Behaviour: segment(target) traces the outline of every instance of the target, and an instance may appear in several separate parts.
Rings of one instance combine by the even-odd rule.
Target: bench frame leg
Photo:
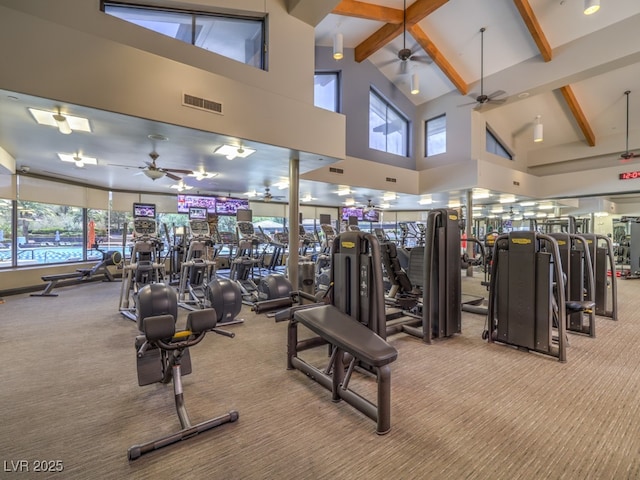
[[[298,369],[321,385],[331,391],[332,401],[337,402],[343,400],[376,422],[376,433],[381,436],[391,431],[391,369],[389,364],[373,368],[377,381],[377,406],[368,400],[352,390],[344,387],[345,377],[344,359],[345,353],[342,349],[334,347],[336,350],[332,356],[331,369],[333,374],[329,375],[298,357],[297,353],[302,350],[322,345],[327,342],[318,337],[304,340],[297,342],[297,322],[292,320],[288,325],[287,362],[287,369]]]

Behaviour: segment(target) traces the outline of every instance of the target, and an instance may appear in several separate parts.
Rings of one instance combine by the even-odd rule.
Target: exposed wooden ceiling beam
[[[356,62],[361,62],[380,49],[403,32],[403,25],[387,23],[377,31],[365,40],[355,47],[354,58]]]
[[[398,36],[403,30],[403,21],[399,24],[387,23],[377,31],[355,47],[355,62],[361,62],[377,51]],[[406,17],[406,25],[408,29],[441,6],[450,0],[418,0],[407,8]]]
[[[419,22],[424,18],[432,13],[450,0],[417,0],[407,8],[406,17],[407,28]]]
[[[468,93],[469,86],[462,78],[421,28],[417,25],[414,25],[408,29],[413,38],[416,40],[434,62],[449,79],[463,96]]]
[[[570,86],[567,85],[560,88],[562,94],[579,126],[589,146],[595,146],[596,143],[595,136],[590,126],[588,121],[581,108]]]
[[[354,17],[363,19],[379,21],[387,23],[399,24],[403,23],[403,10],[371,4],[355,0],[342,0],[333,10],[331,13],[346,16]]]
[[[538,22],[536,17],[528,1],[529,0],[513,0],[523,20],[529,31],[541,54],[541,55],[545,62],[551,61],[552,57],[552,50],[541,27]]]

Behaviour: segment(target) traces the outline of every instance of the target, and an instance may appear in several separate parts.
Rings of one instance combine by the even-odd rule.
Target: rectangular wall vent
[[[330,167],[330,172],[332,173],[343,174],[344,172],[344,170],[340,168]]]
[[[395,183],[397,182],[397,179],[392,177],[386,177],[386,181],[388,182]]]
[[[186,106],[219,114],[223,114],[222,105],[221,103],[206,99],[187,94],[183,94],[182,103],[185,107]]]

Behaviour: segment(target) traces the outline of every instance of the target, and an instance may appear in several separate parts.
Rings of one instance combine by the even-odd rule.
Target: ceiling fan
[[[275,196],[271,194],[270,189],[269,187],[265,187],[265,189],[264,193],[260,194],[255,190],[248,192],[247,192],[243,195],[247,195],[250,198],[255,197],[260,198],[266,203],[270,202],[274,199],[282,199],[286,197],[282,196]]]
[[[498,90],[488,95],[484,95],[484,33],[487,28],[483,27],[480,29],[481,39],[481,66],[480,89],[480,95],[471,94],[470,97],[474,98],[474,102],[467,103],[460,105],[460,107],[475,104],[477,104],[475,108],[477,110],[487,103],[500,104],[504,103],[507,99],[501,99],[495,98],[506,94],[506,92],[502,90]]]
[[[403,48],[398,51],[396,55],[401,62],[399,68],[399,73],[403,74],[407,73],[408,62],[410,61],[419,62],[427,64],[432,64],[432,59],[426,55],[414,55],[411,49],[407,48],[406,43],[406,0],[404,0],[403,13]],[[397,61],[395,59],[382,63],[381,66],[385,66]]]
[[[379,211],[381,209],[374,205],[371,199],[369,199],[366,206],[364,208],[364,212],[372,211],[377,210]]]
[[[182,181],[181,177],[174,174],[177,173],[188,175],[192,175],[194,171],[183,169],[161,168],[156,165],[156,161],[159,157],[159,154],[154,151],[149,154],[152,162],[145,162],[146,166],[132,167],[141,169],[143,173],[154,181],[165,176],[177,181]],[[115,166],[119,166],[127,168],[133,168],[126,165],[111,165]]]
[[[640,154],[635,153],[629,151],[629,98],[630,90],[623,92],[626,96],[626,147],[625,151],[620,156],[621,159],[627,161],[636,157],[640,157]]]

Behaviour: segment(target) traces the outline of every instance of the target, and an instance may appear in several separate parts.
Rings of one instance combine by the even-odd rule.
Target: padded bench
[[[323,305],[316,307],[295,311],[289,327],[288,364],[291,368],[299,369],[324,386],[332,391],[332,399],[337,402],[342,399],[378,423],[375,431],[381,435],[390,431],[391,381],[391,372],[389,364],[396,360],[398,353],[396,349],[375,333],[364,325],[332,305]],[[377,406],[347,387],[356,362],[369,368],[377,375]],[[329,367],[322,371],[296,356],[301,349],[319,345],[325,342],[332,346],[332,354]],[[319,336],[322,342],[297,341],[297,323],[300,323]],[[344,358],[346,352],[353,357],[346,372],[344,368]]]

